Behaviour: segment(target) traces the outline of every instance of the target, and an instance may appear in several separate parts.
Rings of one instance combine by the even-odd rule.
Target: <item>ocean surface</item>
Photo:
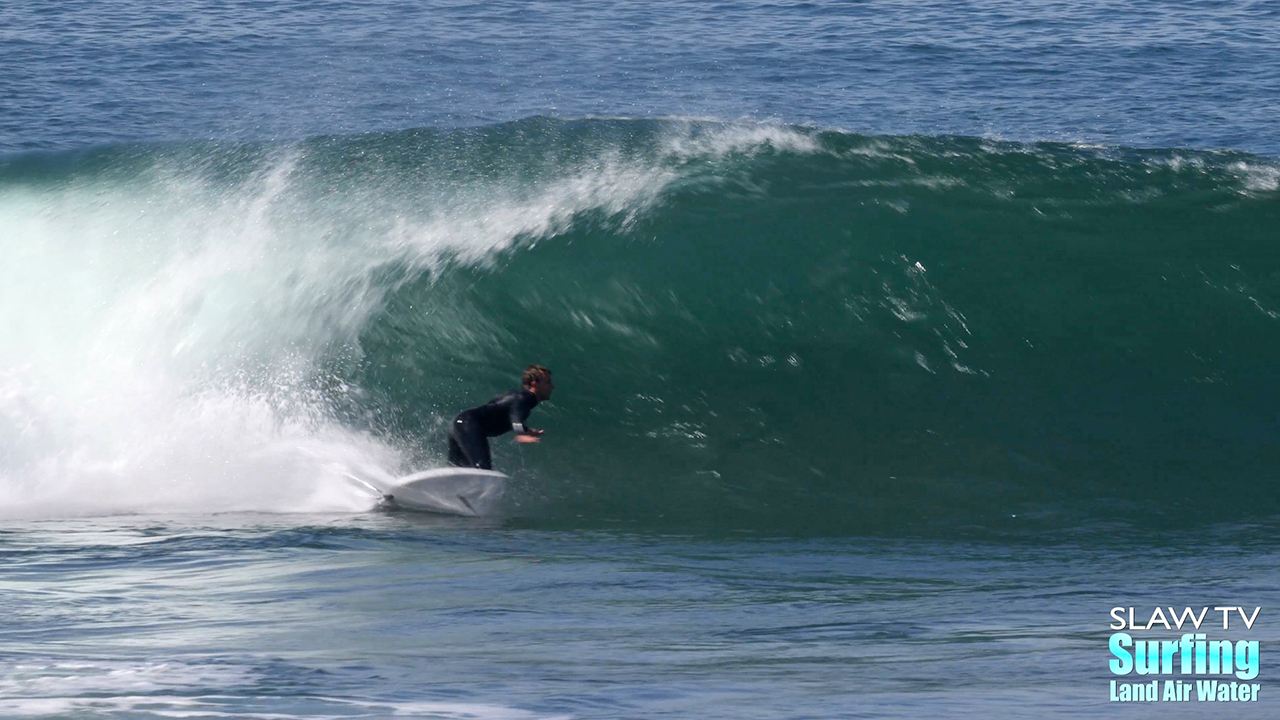
[[[1280,572],[1280,12],[1275,3],[507,2],[119,3],[0,6],[0,716],[26,718],[813,718],[1274,717]],[[513,477],[498,515],[473,519],[388,510],[364,486],[444,463],[444,429],[454,414],[513,387],[529,362],[551,367],[558,390],[530,419],[547,434],[537,446],[494,439],[495,466]],[[1142,627],[1154,609],[1208,608],[1210,640],[1260,641],[1258,677],[1113,674],[1114,607],[1132,608]],[[1111,702],[1110,683],[1208,679],[1260,683],[1257,702]],[[1218,607],[1261,608],[1256,622],[1222,627]],[[1133,637],[1177,639],[1180,631],[1142,628]]]

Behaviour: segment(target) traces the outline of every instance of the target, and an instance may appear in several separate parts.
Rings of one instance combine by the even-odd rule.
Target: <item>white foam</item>
[[[49,714],[69,712],[78,705],[94,702],[102,702],[113,696],[128,696],[146,693],[165,693],[193,687],[231,687],[243,685],[251,680],[251,674],[244,669],[225,665],[196,665],[176,661],[162,662],[145,662],[71,661],[50,659],[45,661],[33,660],[11,664],[0,672],[0,711],[6,715]]]
[[[1251,163],[1241,161],[1234,163],[1230,166],[1231,171],[1241,178],[1247,191],[1256,192],[1274,192],[1280,189],[1280,166],[1255,162]]]
[[[182,696],[158,695],[123,695],[100,697],[0,698],[0,711],[7,717],[41,717],[94,714],[127,714],[134,717],[186,718],[222,717],[262,720],[298,720],[306,718],[394,717],[413,717],[437,720],[568,720],[573,716],[561,714],[548,715],[495,704],[452,702],[399,702],[353,701],[336,698],[305,696],[295,698],[259,697]],[[292,712],[289,706],[295,702],[306,706]]]
[[[1167,167],[1175,172],[1187,172],[1200,173],[1208,171],[1220,171],[1223,167],[1243,184],[1243,193],[1247,194],[1263,192],[1274,192],[1280,189],[1280,167],[1271,162],[1260,159],[1249,161],[1240,160],[1224,164],[1203,153],[1198,155],[1177,155],[1152,161],[1154,164]]]
[[[520,709],[491,703],[426,701],[389,701],[336,697],[324,695],[277,696],[256,694],[255,687],[262,677],[247,667],[224,664],[187,663],[177,659],[164,661],[132,661],[29,659],[0,669],[0,714],[6,717],[41,717],[94,714],[126,714],[143,717],[237,717],[270,720],[292,720],[296,718],[373,716],[406,716],[466,720],[564,720],[565,715],[543,715]],[[207,688],[219,688],[219,694],[207,694]]]
[[[534,241],[563,232],[577,214],[590,210],[600,210],[619,217],[623,226],[631,222],[645,209],[654,203],[675,175],[674,171],[628,163],[615,154],[605,154],[592,165],[535,188],[490,186],[481,193],[444,198],[438,201],[430,217],[419,220],[400,219],[390,237],[392,254],[424,268],[433,268],[446,256],[483,264],[522,240]]]
[[[815,154],[825,151],[816,132],[781,125],[764,123],[741,123],[707,124],[690,121],[683,122],[673,121],[667,127],[661,144],[666,153],[681,158],[718,158],[733,154],[749,155],[768,150],[804,154]]]

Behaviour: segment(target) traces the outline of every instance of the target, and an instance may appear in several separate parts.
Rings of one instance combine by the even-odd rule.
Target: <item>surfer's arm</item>
[[[512,429],[516,434],[517,442],[536,442],[538,437],[544,434],[542,430],[529,427],[525,423],[532,408],[517,400],[511,404],[510,419]],[[527,440],[521,438],[532,438]]]
[[[521,443],[538,443],[543,432],[543,430],[529,427],[522,422],[513,421],[512,424],[513,429],[516,433],[515,440]]]
[[[530,427],[524,423],[524,418],[517,415],[518,411],[513,411],[511,425],[512,429],[516,434],[516,438],[517,442],[537,442],[539,437],[543,434],[543,430]],[[522,414],[527,416],[527,412]]]
[[[513,423],[513,429],[516,433],[515,441],[524,443],[533,442],[537,442],[544,431],[540,429],[531,428],[521,423]]]

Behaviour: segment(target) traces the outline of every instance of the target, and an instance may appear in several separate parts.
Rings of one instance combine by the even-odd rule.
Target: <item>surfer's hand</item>
[[[519,434],[515,436],[515,440],[520,443],[535,443],[540,442],[541,431],[537,431],[537,434]]]

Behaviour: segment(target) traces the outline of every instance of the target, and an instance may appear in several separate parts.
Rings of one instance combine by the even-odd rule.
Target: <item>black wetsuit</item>
[[[448,435],[448,460],[450,464],[461,467],[473,467],[487,470],[492,469],[488,438],[498,436],[513,430],[519,433],[528,432],[524,423],[531,411],[540,401],[531,390],[522,389],[505,393],[494,398],[484,405],[464,411],[457,416],[450,427]]]

